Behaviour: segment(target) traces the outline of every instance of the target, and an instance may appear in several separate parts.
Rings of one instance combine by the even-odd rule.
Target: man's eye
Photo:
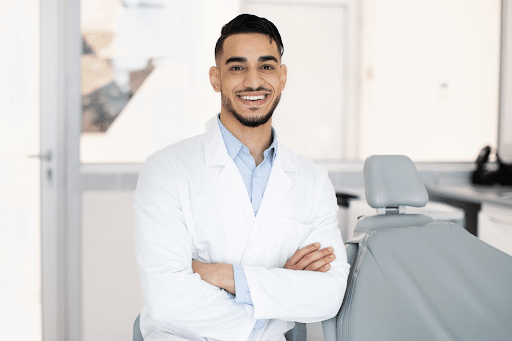
[[[230,68],[232,69],[231,70],[235,71],[239,71],[243,69],[241,66],[234,66]]]
[[[262,68],[266,70],[272,70],[275,68],[271,65],[264,65]]]

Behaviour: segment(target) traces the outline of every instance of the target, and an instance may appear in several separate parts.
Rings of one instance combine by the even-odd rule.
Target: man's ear
[[[220,73],[219,69],[215,66],[212,66],[209,71],[209,74],[210,82],[215,92],[220,92],[221,88],[220,83]]]
[[[283,64],[280,66],[281,70],[281,91],[284,90],[286,84],[287,76],[287,68],[285,64]]]

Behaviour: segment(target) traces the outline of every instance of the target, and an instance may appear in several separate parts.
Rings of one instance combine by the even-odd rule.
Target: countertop
[[[506,207],[512,208],[512,187],[498,186],[499,185],[489,186],[476,186],[468,184],[467,185],[449,186],[442,186],[438,185],[432,186],[427,186],[427,190],[431,199],[441,198],[445,198],[469,203],[480,204],[488,203]]]

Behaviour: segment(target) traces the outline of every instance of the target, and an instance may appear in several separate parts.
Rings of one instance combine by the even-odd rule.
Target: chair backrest
[[[352,238],[346,244],[351,269],[344,301],[336,318],[323,324],[327,341],[336,340],[350,341],[361,340],[416,340],[510,340],[512,336],[512,257],[484,243],[456,224],[444,222],[435,222],[429,217],[422,215],[409,215],[404,213],[403,206],[420,206],[428,201],[425,189],[411,160],[403,156],[373,156],[366,160],[364,169],[366,199],[370,206],[377,208],[380,214],[359,219]]]

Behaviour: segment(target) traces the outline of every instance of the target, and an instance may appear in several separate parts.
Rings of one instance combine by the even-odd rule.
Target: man
[[[349,270],[336,216],[337,206],[333,188],[326,171],[280,144],[271,125],[272,117],[286,83],[287,69],[281,62],[283,45],[277,28],[267,19],[245,14],[235,18],[223,28],[215,50],[216,65],[209,72],[212,88],[221,94],[221,112],[206,124],[206,133],[164,148],[148,158],[141,172],[134,199],[135,219],[135,245],[145,303],[141,316],[141,329],[145,340],[285,340],[284,334],[294,326],[294,321],[313,322],[327,319],[337,314],[343,298]]]

